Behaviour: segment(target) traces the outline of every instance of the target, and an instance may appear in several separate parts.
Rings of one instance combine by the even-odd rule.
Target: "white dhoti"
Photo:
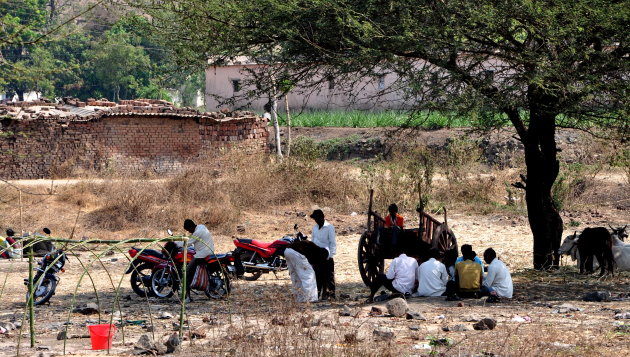
[[[292,283],[292,288],[297,302],[314,302],[318,300],[316,277],[314,270],[304,255],[290,248],[285,250],[284,256],[285,256]]]

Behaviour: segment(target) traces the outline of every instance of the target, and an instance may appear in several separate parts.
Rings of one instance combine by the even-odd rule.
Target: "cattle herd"
[[[604,227],[585,228],[579,235],[576,231],[573,235],[567,236],[558,250],[558,254],[571,256],[572,260],[576,261],[581,274],[586,272],[591,273],[599,266],[601,275],[608,273],[612,274],[615,270],[620,271],[630,271],[630,243],[624,243],[624,240],[628,237],[627,226],[615,228],[609,226],[610,230]]]

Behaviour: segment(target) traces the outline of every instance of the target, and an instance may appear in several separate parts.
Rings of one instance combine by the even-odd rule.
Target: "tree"
[[[483,0],[472,2],[465,0],[325,0],[320,1],[282,0],[221,1],[175,0],[164,6],[143,7],[153,16],[157,29],[169,34],[170,47],[178,53],[181,65],[202,64],[209,58],[249,55],[262,48],[274,50],[275,60],[283,65],[277,70],[290,72],[295,82],[305,86],[304,78],[355,78],[388,70],[397,73],[416,108],[483,112],[479,124],[489,127],[511,124],[525,148],[526,174],[517,186],[525,189],[529,221],[534,240],[533,266],[538,269],[547,268],[559,260],[555,252],[559,245],[562,231],[562,220],[551,196],[551,190],[560,170],[554,136],[557,127],[575,127],[589,131],[593,128],[607,128],[620,137],[628,138],[628,95],[630,2],[624,1],[586,0],[513,0],[503,1]]]
[[[137,47],[131,44],[128,34],[123,31],[107,33],[104,40],[90,50],[87,55],[90,60],[90,71],[93,75],[93,83],[103,89],[102,95],[112,98],[113,101],[117,101],[122,98],[127,99],[133,98],[140,89],[149,85],[150,81],[150,73],[151,63],[149,58],[142,48]]]

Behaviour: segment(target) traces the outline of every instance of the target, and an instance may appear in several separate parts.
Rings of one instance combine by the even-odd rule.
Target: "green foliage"
[[[45,97],[74,96],[82,99],[107,97],[112,100],[129,99],[140,97],[171,100],[166,87],[181,89],[184,104],[189,105],[194,97],[190,94],[204,89],[204,82],[197,73],[193,78],[183,71],[177,71],[168,52],[155,41],[153,28],[145,17],[133,15],[127,16],[101,31],[89,31],[80,26],[68,24],[50,34],[48,28],[58,26],[62,20],[50,17],[46,6],[48,1],[39,0],[17,1],[0,1],[0,52],[0,90],[21,95],[31,91],[41,92]]]
[[[306,111],[292,117],[292,125],[298,127],[415,127],[429,129],[435,129],[455,127],[469,127],[473,125],[473,117],[466,115],[444,114],[437,112],[424,112],[412,113],[397,111]]]
[[[325,158],[326,154],[324,147],[313,140],[312,138],[304,136],[300,136],[293,140],[291,148],[291,155],[302,160],[313,161]]]

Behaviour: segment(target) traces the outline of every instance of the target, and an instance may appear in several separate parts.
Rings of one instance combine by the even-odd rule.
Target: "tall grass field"
[[[299,127],[363,127],[367,128],[374,127],[390,127],[409,126],[430,129],[466,127],[472,126],[473,119],[469,116],[450,115],[434,112],[424,112],[414,113],[395,111],[389,111],[371,112],[354,110],[356,111],[310,111],[292,115],[291,121],[292,126]],[[286,117],[281,112],[279,116],[281,124],[286,124]]]

